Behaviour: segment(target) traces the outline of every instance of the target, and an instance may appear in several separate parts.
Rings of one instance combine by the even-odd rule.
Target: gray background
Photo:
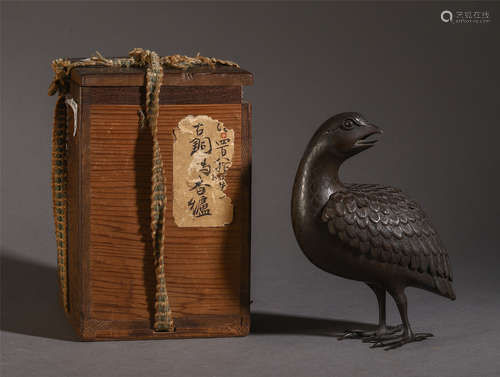
[[[2,3],[2,176],[2,352],[4,376],[133,376],[156,375],[181,376],[493,376],[499,374],[500,313],[498,261],[499,177],[499,71],[500,3],[196,3],[37,3]],[[106,56],[124,56],[132,47],[146,47],[164,55],[175,53],[208,55],[235,60],[255,74],[255,85],[245,89],[245,98],[253,104],[253,208],[252,263],[253,333],[247,338],[89,343],[77,342],[58,305],[50,185],[50,138],[54,99],[45,94],[52,76],[49,62],[57,57],[90,55],[96,48]],[[346,181],[382,183],[401,187],[420,202],[432,218],[450,252],[455,274],[457,301],[452,302],[422,291],[409,289],[410,318],[416,330],[435,332],[435,338],[390,352],[372,350],[359,341],[338,341],[332,336],[350,325],[346,320],[372,325],[378,320],[375,296],[365,285],[325,274],[310,264],[298,249],[291,229],[289,203],[296,167],[309,137],[326,118],[341,111],[359,111],[386,131],[379,145],[347,162],[341,174]],[[440,22],[441,10],[489,10],[493,21],[487,25],[451,25]],[[389,317],[393,323],[400,320],[391,301]]]

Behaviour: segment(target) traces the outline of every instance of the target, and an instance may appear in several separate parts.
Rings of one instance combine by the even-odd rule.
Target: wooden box
[[[72,111],[68,111],[68,196],[68,317],[82,340],[175,338],[199,337],[242,336],[249,333],[250,198],[251,160],[250,105],[242,101],[242,86],[252,84],[252,74],[235,67],[217,66],[216,68],[198,67],[185,72],[173,69],[165,70],[160,93],[160,106],[158,122],[158,138],[163,157],[166,198],[165,232],[166,284],[176,331],[159,332],[153,331],[155,288],[155,279],[150,222],[151,193],[152,141],[151,131],[146,127],[141,127],[139,110],[143,109],[146,93],[144,68],[81,67],[72,69],[69,93],[77,105],[76,121],[73,125]],[[206,115],[234,132],[234,149],[231,168],[227,169],[225,194],[232,200],[233,218],[229,224],[220,226],[178,226],[173,215],[174,131],[188,115]]]

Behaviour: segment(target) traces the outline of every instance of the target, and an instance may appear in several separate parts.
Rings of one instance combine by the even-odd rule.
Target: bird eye
[[[354,127],[354,123],[352,119],[347,119],[343,121],[342,128],[345,130],[350,130]]]

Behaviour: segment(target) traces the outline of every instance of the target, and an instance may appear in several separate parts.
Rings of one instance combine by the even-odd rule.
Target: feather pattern
[[[437,288],[444,293],[448,292],[449,282],[452,277],[448,254],[426,215],[417,203],[410,199],[399,189],[380,185],[360,184],[347,184],[346,190],[338,191],[331,195],[322,212],[322,220],[328,223],[328,228],[331,234],[338,235],[341,240],[361,253],[366,254],[383,263],[397,264],[419,273],[427,273],[433,277]]]

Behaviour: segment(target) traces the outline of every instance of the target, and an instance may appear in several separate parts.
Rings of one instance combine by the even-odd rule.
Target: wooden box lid
[[[207,66],[199,66],[191,68],[187,70],[164,68],[164,75],[162,85],[177,86],[245,86],[253,84],[253,75],[249,72],[240,68],[229,66],[218,65],[213,69]],[[88,67],[75,67],[71,72],[71,80],[81,86],[144,86],[145,72],[144,68],[128,67],[130,68],[98,66],[90,66]]]

